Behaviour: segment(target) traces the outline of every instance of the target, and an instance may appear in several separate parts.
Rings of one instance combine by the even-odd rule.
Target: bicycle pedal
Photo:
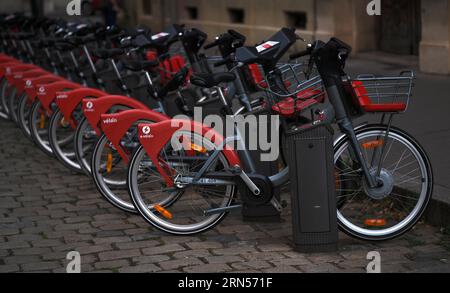
[[[280,205],[280,202],[274,197],[273,197],[270,202],[271,205],[279,212],[281,212],[283,208],[284,207],[282,203]]]

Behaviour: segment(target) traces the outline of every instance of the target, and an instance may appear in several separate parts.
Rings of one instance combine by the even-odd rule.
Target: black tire
[[[83,118],[77,126],[77,128],[75,132],[74,141],[74,149],[77,160],[79,163],[82,170],[86,175],[91,176],[91,157],[84,158],[86,157],[83,156],[86,156],[85,151],[81,149],[83,147],[82,142],[83,137],[83,133],[86,128],[90,127],[89,123],[86,118]],[[96,141],[93,145],[94,149],[98,141],[98,137],[97,136]]]
[[[10,120],[9,110],[7,106],[8,86],[7,80],[4,78],[1,83],[0,86],[0,104],[1,110],[0,117],[6,120]]]
[[[69,138],[64,139],[64,142],[59,141],[57,135],[57,129],[63,115],[61,111],[58,108],[53,114],[51,118],[48,132],[48,136],[49,144],[51,148],[53,153],[58,160],[63,165],[71,171],[78,174],[83,174],[81,167],[76,158],[74,151],[67,153],[61,149],[61,143],[66,144],[73,148],[74,144],[73,133],[71,137],[67,137]]]
[[[17,97],[17,91],[15,87],[11,92],[8,98],[8,105],[10,117],[11,120],[18,125],[18,114],[17,116],[18,102],[19,102],[21,97]],[[26,94],[21,94],[24,95]]]
[[[20,99],[18,109],[17,108],[18,124],[20,129],[24,135],[26,137],[31,141],[33,142],[30,131],[29,126],[29,112],[30,114],[32,104],[28,103],[28,97],[24,94]]]
[[[38,147],[42,151],[50,157],[54,157],[53,151],[49,145],[48,138],[48,127],[41,129],[41,132],[45,132],[41,135],[37,126],[34,122],[38,120],[39,114],[40,109],[41,110],[42,106],[41,102],[37,99],[33,104],[30,111],[29,120],[29,127],[31,136],[33,141]],[[50,118],[46,116],[46,120]]]
[[[91,175],[93,179],[97,189],[102,196],[109,202],[114,206],[123,211],[128,213],[135,214],[139,212],[134,208],[132,204],[124,204],[119,202],[116,198],[115,192],[111,190],[110,186],[106,182],[99,178],[100,176],[96,170],[97,168],[96,159],[97,155],[100,151],[103,146],[108,143],[108,138],[103,134],[99,139],[94,149],[91,162]]]

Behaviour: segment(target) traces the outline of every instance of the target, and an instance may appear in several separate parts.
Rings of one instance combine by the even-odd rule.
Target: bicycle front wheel
[[[32,139],[29,126],[29,117],[32,105],[32,103],[28,97],[27,95],[21,95],[17,111],[18,121],[19,126],[23,133],[28,139],[32,140]]]
[[[398,128],[391,128],[387,135],[387,126],[368,126],[356,131],[357,138],[362,147],[366,161],[372,174],[376,176],[380,186],[374,189],[369,187],[363,174],[361,167],[355,158],[353,150],[347,137],[336,143],[334,156],[335,164],[337,203],[337,218],[341,229],[352,236],[366,240],[385,240],[397,237],[408,231],[419,221],[425,210],[431,197],[433,186],[433,176],[430,162],[424,150],[414,138]]]
[[[226,208],[232,203],[235,193],[235,186],[233,180],[204,180],[200,183],[191,184],[187,183],[205,166],[208,159],[214,151],[216,145],[200,135],[185,131],[181,132],[183,144],[187,143],[196,147],[188,152],[173,149],[170,142],[160,152],[161,166],[169,171],[174,182],[174,186],[168,186],[164,179],[158,171],[142,146],[136,151],[129,165],[128,176],[128,186],[131,198],[137,209],[146,221],[158,229],[174,235],[190,235],[203,232],[217,225],[227,215]],[[208,167],[207,172],[222,172],[230,167],[224,155],[220,152],[217,161]],[[170,206],[166,203],[170,202]]]
[[[55,157],[49,143],[48,137],[48,133],[50,118],[47,114],[40,101],[36,100],[33,104],[30,111],[29,120],[29,126],[30,132],[32,139],[35,143],[43,152],[52,157]]]
[[[81,167],[76,158],[74,150],[74,134],[75,132],[70,122],[65,120],[63,113],[59,109],[54,112],[51,118],[49,128],[48,135],[49,144],[56,158],[66,167],[70,170],[76,173],[83,173]]]

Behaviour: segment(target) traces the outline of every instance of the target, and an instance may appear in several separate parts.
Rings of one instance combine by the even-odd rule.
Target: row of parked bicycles
[[[334,152],[337,217],[340,228],[355,237],[367,240],[384,240],[396,237],[412,228],[422,216],[432,195],[433,177],[430,162],[424,150],[412,136],[393,125],[393,117],[407,110],[413,87],[414,74],[408,71],[392,77],[361,76],[352,79],[343,71],[352,48],[335,37],[327,42],[317,41],[307,45],[304,51],[288,55],[296,43],[305,41],[291,28],[283,28],[266,40],[254,46],[246,44],[246,37],[233,30],[225,32],[206,45],[207,34],[197,29],[175,24],[156,34],[144,27],[125,29],[97,24],[73,23],[57,19],[28,17],[20,14],[1,15],[0,66],[0,118],[11,120],[20,128],[25,136],[47,155],[56,159],[72,172],[91,176],[101,195],[116,207],[126,212],[138,213],[149,223],[160,230],[177,235],[188,235],[202,232],[215,226],[231,211],[246,205],[280,204],[272,192],[289,184],[289,166],[283,145],[284,134],[294,130],[308,129],[326,124],[336,126]],[[278,172],[271,176],[259,174],[254,160],[245,146],[238,151],[231,147],[244,139],[238,135],[225,137],[199,121],[173,118],[179,114],[193,118],[194,107],[211,108],[225,119],[263,113],[280,116],[280,155],[278,159]],[[355,125],[355,119],[367,114],[379,114],[380,123]],[[220,56],[207,56],[214,49]]]

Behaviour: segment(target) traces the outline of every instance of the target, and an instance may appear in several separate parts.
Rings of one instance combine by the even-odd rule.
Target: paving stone
[[[95,265],[94,265],[96,269],[112,269],[117,268],[128,267],[130,263],[129,262],[129,261],[124,259],[120,259],[120,260],[107,261],[103,261],[95,263]]]
[[[162,268],[164,270],[169,270],[178,269],[189,266],[197,266],[205,264],[200,259],[193,257],[188,257],[190,258],[179,259],[161,262],[158,263],[158,266]]]
[[[40,256],[34,255],[29,255],[27,256],[11,256],[3,258],[3,262],[6,264],[19,264],[34,263],[39,262],[40,258]]]
[[[193,250],[187,250],[174,253],[173,252],[173,257],[179,259],[181,259],[189,257],[209,257],[213,255],[207,250],[205,249],[195,249]]]
[[[111,245],[107,244],[102,244],[98,245],[89,245],[77,247],[74,250],[78,251],[81,254],[88,254],[102,252],[109,251],[113,249]]]
[[[20,230],[18,229],[0,229],[0,236],[5,236],[16,235],[20,233]]]
[[[248,247],[241,246],[237,247],[233,247],[220,249],[213,249],[212,252],[217,255],[239,255],[239,254],[255,252],[257,250],[253,247]]]
[[[223,272],[227,272],[232,270],[232,268],[226,264],[203,264],[205,265],[197,266],[191,266],[183,268],[183,271],[187,273],[206,273],[217,272],[215,273]]]
[[[130,258],[134,257],[139,256],[141,255],[141,251],[138,249],[133,249],[129,250],[118,250],[103,252],[99,254],[99,257],[102,261],[119,259],[124,258]]]
[[[97,237],[93,239],[94,243],[99,244],[109,244],[116,243],[131,242],[132,240],[130,237],[126,236],[114,236],[112,237]],[[92,236],[88,235],[85,236],[92,239]]]
[[[154,247],[160,245],[160,242],[155,240],[150,240],[146,241],[138,241],[128,242],[118,243],[114,244],[116,245],[118,249],[124,249],[143,248],[147,248]]]
[[[234,255],[228,255],[226,256],[215,256],[205,257],[206,262],[212,264],[216,264],[225,263],[223,264],[230,263],[241,262],[245,261],[242,257]]]
[[[58,240],[50,239],[42,239],[44,240],[31,241],[32,246],[35,247],[49,247],[58,246],[62,244],[62,242]]]
[[[280,265],[282,266],[279,266],[263,270],[264,272],[269,273],[298,273],[302,272],[302,271],[292,266],[284,265]]]
[[[192,249],[207,249],[222,248],[223,246],[223,244],[218,242],[206,241],[202,241],[204,242],[192,242],[186,243],[187,246]]]
[[[272,244],[260,245],[258,245],[258,249],[261,249],[259,250],[269,252],[278,251],[291,251],[292,249],[292,247],[288,245],[281,243],[274,244],[276,243]]]
[[[242,270],[240,271],[251,270],[257,270],[254,272],[258,272],[258,270],[265,269],[273,267],[269,262],[258,260],[254,261],[240,262],[232,263],[231,266],[233,269]]]
[[[149,256],[143,256],[133,257],[132,260],[134,263],[138,264],[157,263],[169,260],[171,259],[169,256],[165,255],[151,255]]]
[[[26,248],[30,247],[30,244],[28,242],[24,241],[6,241],[8,242],[0,243],[0,250],[5,249],[15,249]]]
[[[186,249],[178,244],[167,244],[169,245],[165,245],[149,248],[143,249],[143,254],[146,255],[151,255],[167,253],[171,253],[184,250]]]
[[[53,261],[49,261],[51,262],[40,262],[23,264],[21,267],[24,272],[32,271],[49,270],[59,268],[62,266],[59,262]]]
[[[0,273],[10,273],[19,272],[20,270],[19,266],[15,264],[10,264],[12,265],[0,265]]]
[[[162,269],[153,264],[141,264],[141,265],[125,267],[120,268],[118,271],[122,273],[150,273],[162,271],[160,270]]]
[[[19,249],[13,249],[12,251],[14,255],[43,255],[43,254],[51,252],[51,249],[49,248],[21,248]]]

